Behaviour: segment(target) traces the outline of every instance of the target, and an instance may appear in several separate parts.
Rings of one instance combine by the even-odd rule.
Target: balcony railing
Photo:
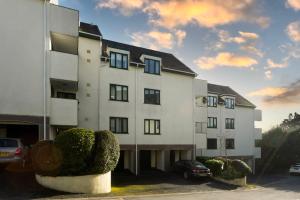
[[[58,80],[74,81],[77,82],[78,80],[78,55],[63,53],[55,51],[50,51],[50,70],[51,68],[50,78]]]
[[[77,126],[78,124],[78,101],[73,99],[67,99],[55,98],[51,98],[51,108],[50,123],[51,125],[68,126]]]

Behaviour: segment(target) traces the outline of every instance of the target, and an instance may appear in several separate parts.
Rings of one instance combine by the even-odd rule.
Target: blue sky
[[[256,124],[266,130],[276,125],[291,112],[300,112],[300,0],[172,0],[60,0],[58,4],[80,10],[80,21],[97,24],[105,38],[117,41],[173,53],[187,65],[199,74],[198,78],[207,80],[212,83],[230,86],[257,105],[259,109],[263,110],[263,122]]]

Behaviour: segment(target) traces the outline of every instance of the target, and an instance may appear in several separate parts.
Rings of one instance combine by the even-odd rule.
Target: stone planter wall
[[[212,178],[216,180],[224,183],[233,185],[238,186],[246,186],[247,184],[247,178],[246,176],[242,178],[232,179],[234,180],[229,180],[223,179],[219,177],[214,177]]]
[[[43,176],[36,174],[36,179],[38,183],[45,187],[56,190],[61,191],[73,193],[79,193],[96,194],[107,193],[111,192],[111,172],[107,172],[109,173],[96,175],[74,176],[59,176],[55,177]]]

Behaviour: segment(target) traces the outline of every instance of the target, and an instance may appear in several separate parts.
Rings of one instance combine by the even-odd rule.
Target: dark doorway
[[[114,172],[119,172],[124,171],[124,152],[122,149],[120,152],[120,155],[118,163],[115,169],[114,168]]]
[[[176,151],[172,150],[170,152],[170,166],[172,167],[174,165],[175,161],[175,152]]]
[[[19,125],[11,124],[7,124],[5,125],[1,125],[2,130],[4,130],[5,134],[2,135],[2,137],[15,138],[20,138],[24,146],[27,146],[35,144],[38,141],[39,137],[39,130],[38,125]]]
[[[149,150],[142,150],[141,149],[139,158],[140,160],[140,169],[141,171],[146,170],[150,170],[151,168],[151,151]]]

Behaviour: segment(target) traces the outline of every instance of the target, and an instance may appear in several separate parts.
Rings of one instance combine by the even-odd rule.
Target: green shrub
[[[117,139],[113,133],[109,131],[97,131],[99,132],[95,132],[95,143],[92,150],[92,154],[91,159],[89,164],[90,166],[89,173],[93,173],[103,174],[113,170],[116,166],[117,165],[120,154],[120,149],[119,144]]]
[[[222,172],[221,174],[221,178],[228,180],[232,180],[237,178],[241,178],[244,177],[241,173],[236,170],[230,165],[228,165],[227,169]]]
[[[208,160],[205,162],[205,166],[209,168],[214,176],[220,176],[222,172],[224,163],[223,161],[214,159],[210,159],[212,160]]]
[[[53,141],[47,140],[49,141],[40,141],[38,142],[34,145],[33,146],[31,150],[31,157],[34,170],[36,173],[41,175],[48,176],[57,176],[59,173],[61,168],[62,162],[62,154],[59,148],[58,148],[54,145]]]
[[[244,161],[236,159],[237,160],[232,160],[231,164],[233,168],[244,176],[245,176],[252,173],[252,170],[251,169]]]
[[[232,160],[227,158],[221,157],[217,157],[213,159],[220,160],[224,163],[223,170],[226,170],[229,165],[230,167],[231,163]]]
[[[62,151],[63,159],[61,173],[61,175],[80,175],[86,173],[88,159],[90,159],[92,147],[95,139],[93,131],[81,128],[73,128],[62,132],[56,137],[55,142],[58,148]]]

